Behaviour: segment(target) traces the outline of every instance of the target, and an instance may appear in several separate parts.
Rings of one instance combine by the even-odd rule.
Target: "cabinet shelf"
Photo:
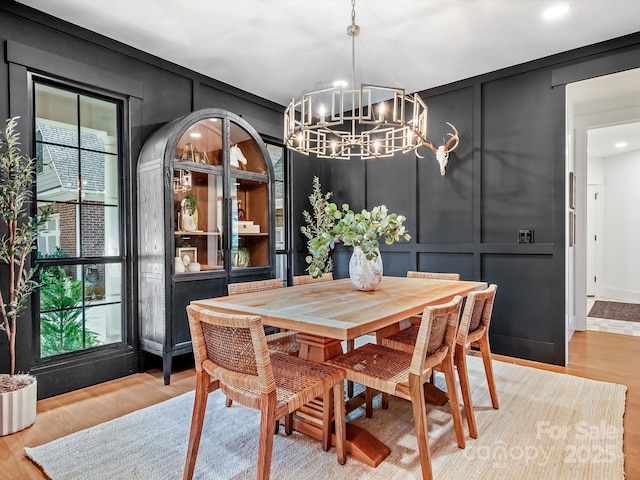
[[[189,236],[196,235],[220,236],[221,234],[219,232],[201,231],[187,231],[177,230],[176,232],[175,230],[175,235]]]
[[[266,232],[262,232],[260,233],[239,233],[237,234],[241,237],[268,237],[269,234]]]

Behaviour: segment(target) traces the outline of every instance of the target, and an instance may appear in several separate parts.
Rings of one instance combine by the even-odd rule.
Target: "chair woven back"
[[[233,389],[257,389],[263,394],[275,391],[275,381],[262,322],[259,316],[227,314],[189,305],[187,309],[197,370],[202,370],[204,365],[209,362],[207,369],[214,372],[212,376],[215,380],[220,380],[226,386]]]
[[[330,271],[329,273],[324,273],[320,276],[316,278],[311,275],[301,275],[293,277],[293,284],[294,286],[307,284],[312,283],[320,282],[329,281],[333,280],[333,275]]]
[[[250,293],[263,291],[270,290],[277,288],[283,288],[282,279],[270,279],[266,280],[228,284],[228,294],[231,295],[246,293]]]
[[[456,342],[461,345],[465,345],[468,334],[472,333],[482,327],[488,330],[490,323],[495,296],[497,289],[497,285],[493,284],[486,289],[479,291],[473,291],[468,294]]]
[[[440,363],[445,355],[453,352],[453,347],[456,337],[456,332],[463,298],[457,295],[452,301],[439,305],[426,307],[423,313],[423,319],[420,325],[414,348],[410,372],[421,376],[425,370]]]
[[[433,279],[442,280],[460,280],[460,274],[456,273],[441,273],[427,272],[411,271],[407,271],[407,278]]]

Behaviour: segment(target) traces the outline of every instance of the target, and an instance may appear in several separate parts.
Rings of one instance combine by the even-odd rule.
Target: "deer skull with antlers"
[[[448,163],[449,153],[457,147],[459,143],[459,135],[457,130],[451,123],[447,122],[448,125],[453,129],[454,133],[450,133],[446,134],[450,137],[448,140],[443,139],[444,145],[436,147],[431,143],[424,142],[423,145],[432,149],[440,166],[440,172],[442,176],[444,176],[446,167]],[[451,146],[452,142],[454,146]]]

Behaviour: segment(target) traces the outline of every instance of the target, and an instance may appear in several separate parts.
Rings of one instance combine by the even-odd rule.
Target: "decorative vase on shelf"
[[[180,205],[181,209],[180,213],[181,223],[182,223],[181,228],[184,231],[197,231],[198,219],[198,213],[196,205],[196,197],[192,195],[188,195],[186,198],[181,201]]]
[[[376,257],[370,260],[366,259],[366,255],[360,247],[354,247],[354,249],[349,264],[349,273],[352,284],[359,290],[366,291],[371,291],[377,289],[382,280],[383,274],[383,265],[381,256],[379,250]]]
[[[174,265],[175,273],[184,273],[185,271],[185,265],[181,257],[175,257],[174,261]]]

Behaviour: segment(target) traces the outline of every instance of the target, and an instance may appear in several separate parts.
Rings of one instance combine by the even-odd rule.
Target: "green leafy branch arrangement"
[[[384,238],[385,244],[390,245],[397,241],[412,239],[404,227],[405,216],[394,213],[390,213],[385,205],[376,206],[370,211],[363,209],[360,213],[355,213],[345,203],[340,210],[335,203],[329,202],[332,192],[323,193],[318,178],[314,176],[313,187],[313,193],[308,197],[313,208],[313,215],[306,211],[302,212],[307,225],[301,227],[301,231],[308,239],[307,243],[309,254],[306,258],[309,273],[314,277],[319,277],[322,273],[332,271],[333,265],[329,254],[337,242],[341,242],[347,246],[360,247],[365,254],[367,259],[371,260],[379,255],[379,239]]]
[[[330,250],[334,248],[336,239],[332,232],[337,222],[342,216],[335,203],[329,202],[333,192],[322,193],[319,178],[314,176],[312,194],[308,197],[313,210],[312,214],[305,210],[303,216],[307,226],[301,226],[301,231],[307,239],[308,255],[305,260],[309,265],[307,271],[315,278],[333,270],[333,264],[329,255]]]

